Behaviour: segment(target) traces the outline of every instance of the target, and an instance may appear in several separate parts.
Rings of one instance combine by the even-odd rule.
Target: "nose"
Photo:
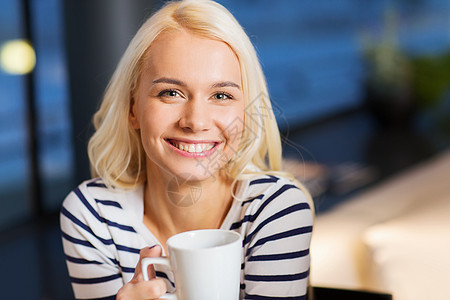
[[[183,129],[188,131],[195,132],[206,131],[210,129],[212,124],[212,113],[208,108],[208,104],[204,101],[198,98],[194,98],[189,100],[184,106],[179,122],[179,126]]]

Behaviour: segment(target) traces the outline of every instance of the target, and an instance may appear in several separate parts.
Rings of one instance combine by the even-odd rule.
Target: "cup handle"
[[[143,276],[145,281],[149,280],[148,270],[148,266],[152,264],[155,264],[164,265],[170,268],[171,268],[170,263],[168,259],[164,257],[147,257],[142,259],[141,264]],[[177,298],[175,294],[169,293],[165,293],[165,294],[161,296],[161,298],[169,300],[177,300]]]

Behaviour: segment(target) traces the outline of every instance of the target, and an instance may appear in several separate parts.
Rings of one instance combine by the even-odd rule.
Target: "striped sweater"
[[[254,179],[239,182],[236,195],[238,200],[234,200],[221,228],[239,232],[243,238],[243,255],[240,299],[306,299],[310,260],[309,249],[312,230],[312,213],[304,193],[286,178],[262,175]],[[72,286],[76,299],[114,299],[117,292],[125,283],[132,279],[139,256],[140,249],[160,243],[143,223],[143,186],[125,192],[115,192],[107,189],[101,180],[97,178],[83,183],[68,195],[61,208],[61,225],[63,245]],[[157,276],[165,279],[169,292],[174,290],[173,274],[162,266],[156,266]]]

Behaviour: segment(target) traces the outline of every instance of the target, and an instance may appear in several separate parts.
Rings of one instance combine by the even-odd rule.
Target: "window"
[[[45,213],[57,211],[63,198],[73,186],[71,181],[72,173],[72,165],[70,138],[70,119],[68,109],[67,76],[64,60],[62,14],[62,2],[58,0],[50,0],[28,1],[30,7],[22,6],[27,1],[7,0],[0,0],[0,45],[2,53],[2,63],[0,67],[0,156],[0,197],[2,201],[2,210],[0,210],[0,229],[6,228],[25,220],[36,212],[36,205],[41,206],[37,209]],[[32,72],[12,70],[7,66],[14,61],[14,55],[20,55],[19,63],[26,60],[19,47],[7,52],[13,46],[27,45],[28,38],[27,27],[31,29],[32,44],[35,52],[36,66]],[[33,167],[32,148],[33,131],[36,137],[36,165]],[[36,180],[41,192],[38,196],[32,188]],[[34,167],[37,167],[37,177],[32,176]],[[36,195],[41,199],[41,203],[35,203]],[[29,117],[31,112],[35,114],[35,120]],[[35,106],[29,104],[30,98]]]

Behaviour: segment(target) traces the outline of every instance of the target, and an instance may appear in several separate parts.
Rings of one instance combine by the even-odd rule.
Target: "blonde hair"
[[[244,97],[246,104],[244,120],[237,120],[245,123],[239,147],[234,157],[227,166],[228,175],[237,180],[263,173],[280,174],[282,161],[280,135],[268,94],[266,82],[255,50],[247,35],[231,13],[218,3],[208,0],[170,1],[146,21],[133,38],[121,59],[106,90],[100,109],[94,116],[94,124],[96,131],[89,142],[88,149],[92,175],[102,177],[108,187],[131,188],[146,181],[145,166],[145,155],[138,132],[130,126],[129,119],[131,96],[136,87],[146,51],[159,34],[167,30],[179,30],[183,29],[200,36],[225,42],[236,54],[240,64]],[[308,196],[306,189],[302,188]]]

